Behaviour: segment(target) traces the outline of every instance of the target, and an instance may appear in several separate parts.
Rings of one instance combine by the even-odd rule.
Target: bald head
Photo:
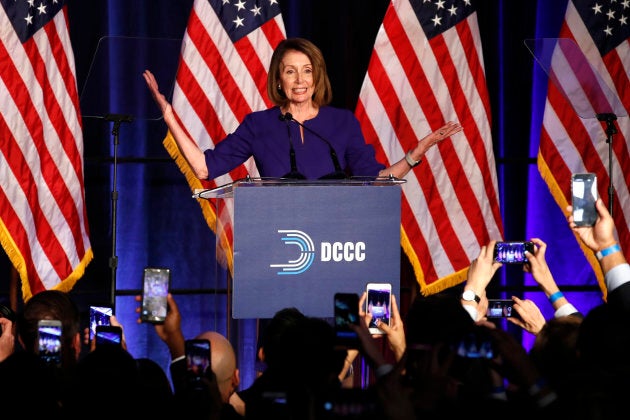
[[[198,335],[196,339],[206,339],[210,341],[211,347],[211,368],[216,377],[223,400],[226,401],[238,385],[238,375],[236,367],[236,358],[234,350],[229,340],[221,334],[214,331],[207,331]]]

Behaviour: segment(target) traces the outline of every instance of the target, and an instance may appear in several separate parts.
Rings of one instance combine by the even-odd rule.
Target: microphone
[[[103,117],[106,121],[111,122],[132,122],[133,118],[131,115],[121,114],[107,114]]]
[[[297,166],[296,161],[295,152],[292,141],[290,127],[289,122],[283,114],[280,114],[279,117],[280,121],[286,121],[286,123],[290,148],[290,159],[291,171],[283,176],[281,178],[298,179],[306,179],[306,177],[297,170]]]
[[[292,121],[296,123],[300,126],[305,129],[328,145],[331,159],[333,163],[335,170],[334,172],[323,176],[318,179],[345,179],[347,174],[342,170],[335,150],[329,141],[322,136],[318,133],[303,124],[295,119],[293,117],[291,113],[288,112],[283,115],[280,115],[280,119],[286,121]]]

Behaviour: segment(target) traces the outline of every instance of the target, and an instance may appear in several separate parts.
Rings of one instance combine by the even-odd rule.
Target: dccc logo
[[[313,241],[308,234],[298,230],[278,230],[278,233],[285,234],[281,239],[288,245],[298,245],[300,253],[298,258],[281,264],[270,264],[270,267],[283,269],[276,274],[280,275],[295,275],[300,274],[309,269],[315,258],[315,249]],[[356,261],[360,262],[365,260],[365,252],[366,246],[364,242],[347,242],[343,243],[339,242],[321,242],[321,261],[326,262],[332,261],[337,262],[343,261],[348,262]]]

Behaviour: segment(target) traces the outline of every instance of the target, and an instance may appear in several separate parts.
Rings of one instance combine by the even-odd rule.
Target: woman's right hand
[[[171,107],[171,104],[167,101],[165,96],[159,91],[159,87],[154,75],[148,70],[146,70],[142,73],[144,78],[153,98],[159,107],[163,115],[165,114],[167,110]]]

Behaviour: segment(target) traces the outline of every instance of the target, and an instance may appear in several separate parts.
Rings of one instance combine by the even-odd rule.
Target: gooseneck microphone
[[[286,124],[290,149],[289,154],[290,152],[290,161],[291,169],[289,173],[285,174],[282,178],[297,179],[306,179],[306,177],[297,170],[297,166],[295,154],[295,150],[292,141],[291,132],[289,124],[289,120],[285,118],[284,114],[280,114],[279,117],[280,121],[286,121]]]
[[[280,118],[281,120],[292,121],[296,123],[300,126],[305,129],[328,145],[331,159],[333,163],[335,170],[333,173],[322,176],[320,179],[345,179],[347,174],[342,170],[335,150],[329,141],[319,134],[307,126],[306,126],[297,120],[293,118],[291,113],[288,112],[283,115],[281,113]]]

